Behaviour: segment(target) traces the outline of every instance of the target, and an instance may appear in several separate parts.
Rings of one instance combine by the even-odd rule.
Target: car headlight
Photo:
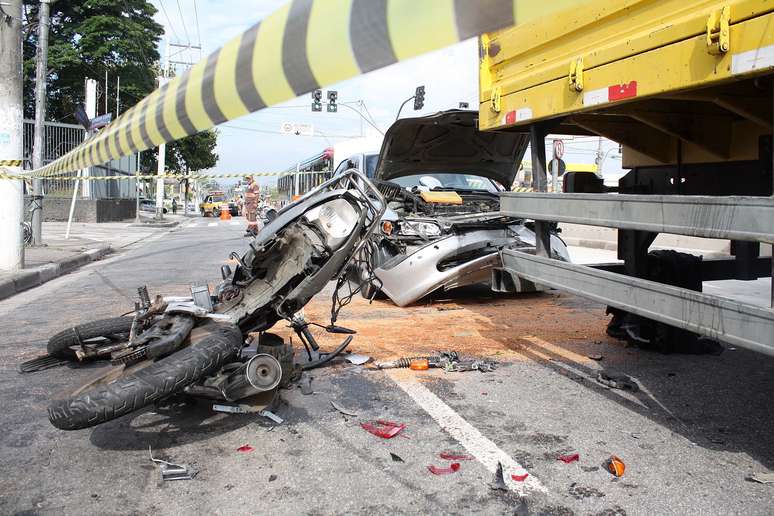
[[[346,199],[338,198],[320,205],[308,211],[304,216],[308,221],[320,229],[325,238],[325,242],[328,247],[332,249],[338,248],[347,238],[355,227],[358,221],[358,214],[355,208]]]
[[[436,237],[441,235],[441,228],[437,223],[428,221],[408,220],[402,220],[399,225],[399,234],[405,236],[432,237]]]

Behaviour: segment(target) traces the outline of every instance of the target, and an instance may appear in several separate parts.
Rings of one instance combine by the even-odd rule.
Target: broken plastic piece
[[[498,463],[492,483],[490,483],[490,488],[494,490],[502,490],[507,491],[508,489],[504,479],[503,471],[503,467],[500,461]]]
[[[332,399],[330,402],[334,409],[335,409],[339,412],[345,415],[356,417],[358,414],[355,412],[345,408],[339,405],[335,402]]]
[[[625,469],[625,465],[623,461],[619,458],[613,454],[606,462],[606,466],[609,472],[618,477],[624,476]]]
[[[444,451],[439,454],[440,458],[447,460],[455,461],[460,460],[472,460],[475,458],[469,455],[458,453],[459,452]]]
[[[282,418],[270,411],[264,409],[258,413],[259,415],[267,418],[277,424],[281,424],[285,421]]]
[[[598,373],[596,380],[601,384],[610,388],[624,390],[628,390],[632,392],[636,392],[639,391],[639,385],[629,376],[621,373],[607,372],[603,371]]]
[[[354,353],[350,353],[346,355],[342,355],[344,359],[348,361],[354,365],[361,365],[371,360],[370,356],[359,354]]]
[[[512,474],[511,477],[514,481],[521,482],[525,481],[526,479],[529,475],[528,473],[524,473],[523,475]]]
[[[390,452],[390,455],[393,461],[396,462],[405,462],[400,456],[394,453]]]
[[[409,368],[412,370],[428,370],[429,368],[429,361],[426,359],[416,359],[411,361]]]
[[[762,473],[758,472],[754,473],[747,477],[747,481],[748,480],[756,482],[763,484],[769,484],[774,483],[774,473]]]
[[[152,454],[151,448],[149,445],[149,451],[150,459],[155,463],[159,464],[161,476],[162,480],[166,481],[183,480],[190,480],[194,478],[198,472],[194,469],[184,464],[177,464],[154,458]]]
[[[445,467],[439,467],[432,465],[427,466],[428,470],[435,475],[445,475],[453,473],[458,471],[462,466],[458,463],[452,463],[449,467],[443,468]]]
[[[237,451],[242,452],[250,452],[254,451],[254,448],[248,444],[244,444],[246,445],[240,446],[241,447],[237,448]]]
[[[311,386],[312,381],[312,377],[306,376],[301,380],[300,385],[302,395],[310,395],[314,394],[314,390]]]
[[[402,430],[406,428],[406,424],[401,424],[385,420],[376,420],[376,421],[360,423],[362,428],[372,434],[382,438],[389,439],[394,437],[399,434]]]
[[[574,454],[558,455],[557,459],[567,464],[574,462],[579,460],[579,453],[572,453]]]

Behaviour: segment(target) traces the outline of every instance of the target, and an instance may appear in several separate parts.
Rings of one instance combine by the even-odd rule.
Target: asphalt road
[[[46,410],[49,400],[83,383],[98,370],[63,367],[23,376],[15,371],[18,363],[41,352],[49,335],[78,322],[122,314],[131,308],[137,285],[148,284],[151,293],[186,294],[191,284],[216,281],[230,251],[245,249],[241,220],[234,224],[196,218],[188,225],[131,246],[122,253],[0,303],[0,403],[0,514],[381,514],[385,513],[454,514],[774,514],[774,486],[746,481],[749,474],[774,470],[774,409],[774,359],[738,349],[715,356],[660,355],[626,347],[604,336],[602,308],[567,295],[547,294],[514,300],[468,301],[477,291],[464,292],[452,300],[455,311],[438,311],[432,303],[400,310],[383,301],[369,307],[362,304],[342,313],[342,325],[349,320],[366,330],[369,320],[392,328],[378,337],[361,330],[352,348],[377,354],[368,341],[411,345],[400,332],[401,321],[423,321],[424,328],[410,328],[428,346],[438,341],[441,321],[449,335],[439,347],[480,346],[502,363],[495,373],[387,372],[343,364],[311,372],[314,395],[303,395],[298,388],[283,391],[277,412],[286,422],[277,426],[256,415],[232,416],[211,413],[207,407],[164,406],[151,408],[89,430],[62,432],[49,425]],[[528,307],[538,302],[551,307],[550,318],[600,320],[582,333],[545,333]],[[192,465],[200,471],[193,481],[163,482],[147,455],[151,445],[156,456]],[[598,370],[614,368],[634,377],[642,389],[637,393],[606,389],[592,380]],[[406,424],[402,434],[387,441],[360,428],[360,422],[382,418]],[[455,473],[435,477],[426,467],[450,465],[438,455],[445,450],[471,456]],[[496,461],[506,464],[507,492],[489,488]],[[601,465],[613,453],[627,463],[624,476],[616,479]],[[579,453],[579,460],[565,465],[556,456]],[[330,406],[332,400],[358,416],[346,416]],[[510,474],[530,474],[524,482],[511,481]],[[314,300],[321,311],[328,298]],[[603,356],[602,362],[587,358],[595,353]],[[247,443],[253,452],[236,451]]]

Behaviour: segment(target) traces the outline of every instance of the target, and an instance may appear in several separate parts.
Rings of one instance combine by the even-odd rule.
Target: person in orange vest
[[[254,180],[252,176],[247,176],[246,179],[247,183],[244,194],[244,214],[248,223],[245,236],[255,236],[262,228],[262,220],[260,224],[257,218],[258,205],[260,201],[260,187]]]

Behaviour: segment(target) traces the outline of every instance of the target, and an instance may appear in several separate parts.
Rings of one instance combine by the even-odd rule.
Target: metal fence
[[[83,142],[86,132],[82,126],[75,124],[69,124],[46,121],[44,125],[43,152],[43,166],[59,158]],[[91,181],[84,190],[85,196],[94,199],[117,198],[133,198],[135,194],[135,180],[111,180],[109,181]],[[134,175],[138,168],[138,155],[132,155],[103,165],[90,168],[90,175],[99,176]],[[64,179],[44,179],[43,184],[43,191],[46,196],[71,196],[76,181]],[[24,169],[32,169],[32,159],[34,132],[34,120],[24,120],[23,135],[24,157]],[[77,176],[77,171],[61,175],[71,177]]]

